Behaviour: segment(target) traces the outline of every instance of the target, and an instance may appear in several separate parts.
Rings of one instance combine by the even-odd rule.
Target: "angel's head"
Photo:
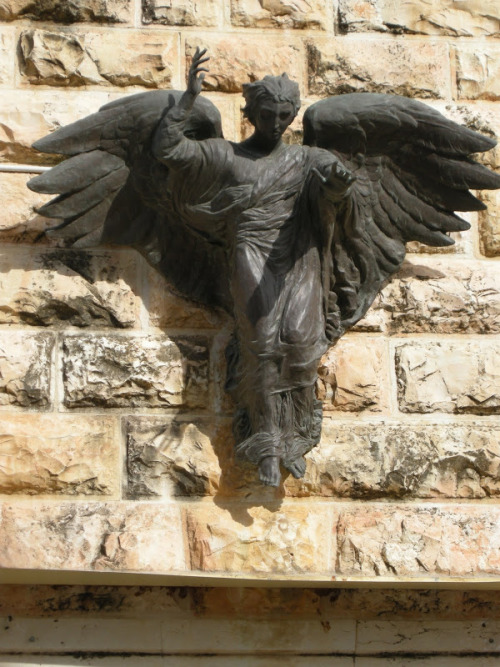
[[[262,80],[243,85],[243,93],[246,103],[243,112],[255,129],[271,141],[279,138],[294,119],[300,107],[300,96],[298,84],[292,82],[285,73],[278,77],[267,76]]]

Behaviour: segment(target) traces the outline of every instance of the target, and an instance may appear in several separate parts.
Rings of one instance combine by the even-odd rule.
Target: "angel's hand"
[[[207,49],[200,50],[198,46],[193,57],[187,78],[187,92],[191,94],[194,97],[198,96],[202,89],[202,84],[205,77],[205,72],[209,72],[207,68],[202,67],[203,63],[208,61],[210,57],[204,57],[207,51]]]
[[[329,198],[337,201],[343,198],[347,193],[352,183],[356,180],[356,176],[350,171],[343,166],[341,162],[338,161],[327,165],[323,169],[323,173],[317,168],[312,169],[313,173],[318,177],[322,184],[324,190]]]

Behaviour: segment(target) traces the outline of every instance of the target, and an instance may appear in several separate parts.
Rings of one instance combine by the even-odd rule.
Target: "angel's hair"
[[[266,76],[261,80],[243,85],[243,95],[246,101],[246,105],[243,110],[244,115],[253,125],[257,106],[266,99],[270,99],[275,102],[289,102],[293,106],[295,116],[301,106],[299,88],[298,84],[291,80],[285,72],[279,77],[270,76]]]

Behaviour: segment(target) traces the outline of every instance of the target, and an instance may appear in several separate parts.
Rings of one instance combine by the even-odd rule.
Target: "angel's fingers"
[[[324,183],[325,183],[327,179],[318,171],[318,169],[313,167],[311,171]]]
[[[210,60],[210,57],[208,56],[205,58],[201,58],[201,57],[197,59],[197,65],[201,64]]]
[[[207,72],[210,70],[206,68],[196,68],[195,72],[194,72],[196,75],[200,73],[201,72]]]

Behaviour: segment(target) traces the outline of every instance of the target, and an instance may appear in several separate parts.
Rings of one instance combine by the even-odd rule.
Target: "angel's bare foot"
[[[293,476],[297,479],[301,478],[304,476],[306,469],[306,462],[303,456],[300,456],[288,465],[287,468]]]
[[[263,484],[275,487],[279,486],[281,478],[280,469],[280,458],[276,456],[267,456],[261,460],[259,466],[259,476],[260,480]]]

